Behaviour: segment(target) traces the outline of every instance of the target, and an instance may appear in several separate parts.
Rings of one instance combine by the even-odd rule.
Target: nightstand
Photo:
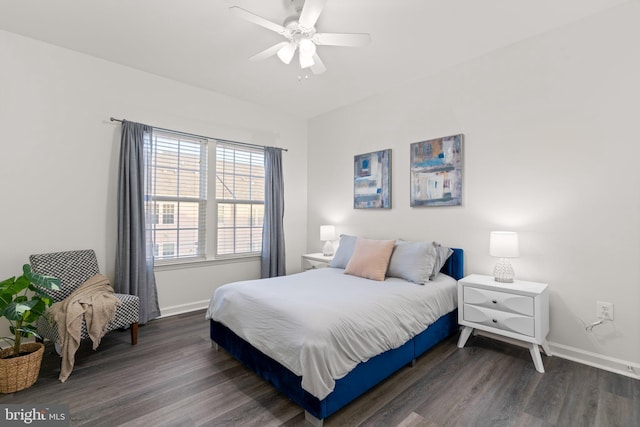
[[[320,253],[303,254],[301,258],[302,266],[302,270],[304,271],[312,269],[323,268],[328,267],[329,262],[333,259],[333,255],[331,256],[326,256]]]
[[[526,342],[537,372],[545,373],[538,345],[542,346],[547,356],[552,356],[546,339],[549,329],[549,301],[548,284],[516,280],[512,283],[504,283],[496,282],[493,277],[473,274],[458,281],[458,298],[459,306],[458,310],[459,324],[464,326],[458,341],[458,347],[463,348],[471,333],[476,329],[492,333],[504,337]]]

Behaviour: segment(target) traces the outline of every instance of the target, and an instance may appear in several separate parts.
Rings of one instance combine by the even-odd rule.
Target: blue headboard
[[[441,272],[450,276],[457,280],[459,280],[464,277],[464,253],[463,249],[455,248],[450,248],[453,250],[453,254],[447,260],[441,270]]]

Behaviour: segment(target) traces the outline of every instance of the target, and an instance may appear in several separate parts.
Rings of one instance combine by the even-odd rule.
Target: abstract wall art
[[[391,149],[379,151],[354,156],[354,209],[363,209],[378,208],[387,209],[391,208]]]
[[[410,207],[429,206],[457,206],[462,204],[462,150],[463,134],[450,136],[423,141],[411,144],[410,163]]]

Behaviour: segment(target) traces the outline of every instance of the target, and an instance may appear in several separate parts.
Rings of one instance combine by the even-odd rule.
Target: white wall
[[[613,10],[464,63],[438,75],[400,86],[396,90],[315,118],[309,124],[309,191],[308,250],[320,251],[319,225],[335,223],[340,231],[376,238],[432,239],[466,250],[466,273],[491,274],[495,260],[488,255],[489,232],[501,228],[520,232],[521,257],[512,262],[519,279],[548,282],[551,290],[551,347],[564,356],[625,371],[628,363],[640,368],[640,153],[637,128],[640,94],[640,25],[640,3],[633,2]],[[459,207],[409,208],[409,143],[459,133],[465,134],[463,206]],[[392,210],[353,210],[353,155],[392,148]],[[586,333],[582,322],[594,321],[596,300],[615,303],[615,321]]]
[[[0,279],[20,273],[30,254],[55,251],[92,248],[96,251],[101,270],[113,278],[115,258],[117,161],[119,153],[120,125],[108,121],[111,116],[187,132],[232,140],[279,146],[289,149],[283,156],[286,197],[285,227],[288,269],[293,272],[300,269],[300,256],[306,248],[305,235],[299,231],[306,228],[306,189],[307,121],[265,108],[9,33],[0,31],[0,145],[1,149],[0,188]],[[166,314],[203,306],[216,286],[236,280],[259,277],[259,261],[220,264],[156,272],[161,313]]]

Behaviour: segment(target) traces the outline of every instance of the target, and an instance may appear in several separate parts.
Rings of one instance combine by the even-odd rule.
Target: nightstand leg
[[[464,326],[462,330],[457,344],[458,348],[463,348],[465,345],[468,339],[474,328],[468,326]]]
[[[534,363],[535,367],[538,372],[543,373],[545,372],[538,345],[536,344],[530,343],[529,346],[530,353]]]
[[[552,356],[552,355],[548,342],[545,340],[544,340],[541,345],[542,346],[544,351],[547,357],[548,356]]]

